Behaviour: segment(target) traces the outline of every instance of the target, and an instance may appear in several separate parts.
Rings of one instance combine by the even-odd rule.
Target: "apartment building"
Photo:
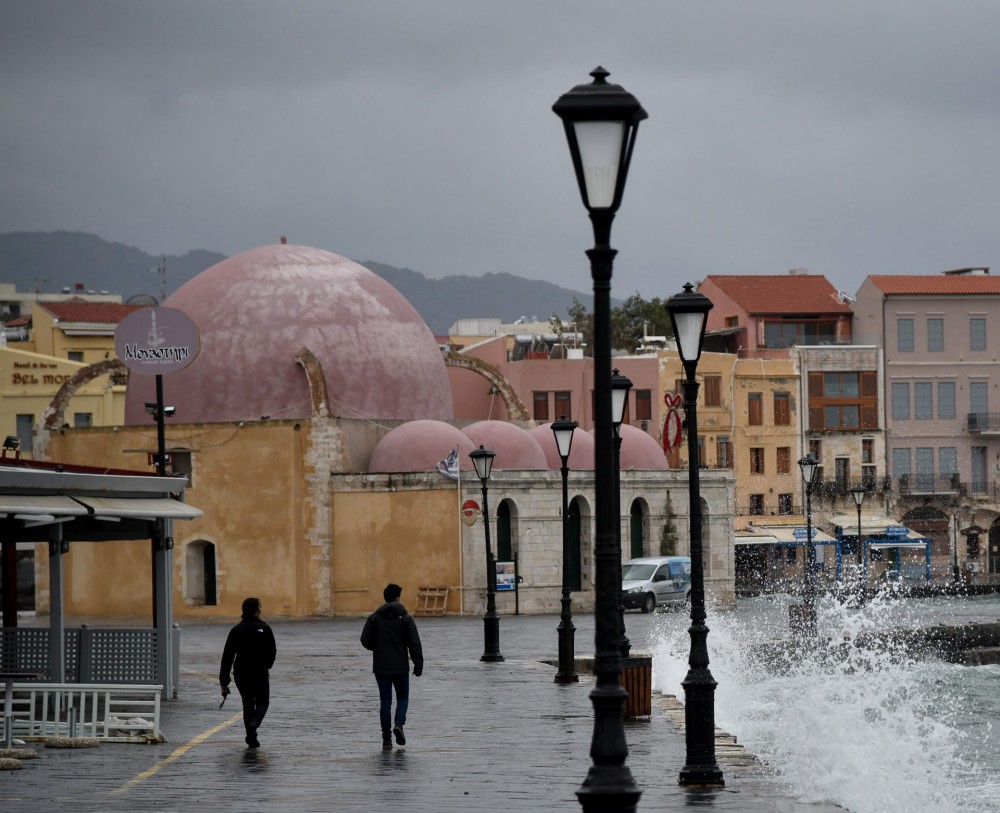
[[[987,268],[966,268],[935,275],[870,276],[861,286],[854,304],[856,337],[859,341],[883,346],[884,402],[882,420],[886,429],[886,456],[892,480],[891,500],[900,519],[933,537],[934,570],[941,575],[957,568],[971,580],[1000,580],[1000,390],[1000,374],[996,365],[1000,344],[996,326],[1000,320],[1000,279],[990,275]]]

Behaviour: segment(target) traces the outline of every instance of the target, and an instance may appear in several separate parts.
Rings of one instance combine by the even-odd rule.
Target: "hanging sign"
[[[461,513],[461,520],[465,525],[470,526],[474,525],[481,513],[478,503],[474,500],[465,500],[462,506]]]
[[[119,359],[133,372],[150,375],[160,375],[179,371],[191,364],[200,352],[200,336],[197,326],[185,313],[175,308],[161,307],[149,307],[136,310],[126,316],[117,326],[115,332],[115,348]]]

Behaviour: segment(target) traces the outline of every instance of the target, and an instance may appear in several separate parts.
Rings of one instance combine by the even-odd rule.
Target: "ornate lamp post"
[[[688,442],[691,590],[689,671],[682,684],[685,690],[686,761],[679,777],[679,784],[686,786],[724,787],[724,778],[715,756],[714,695],[717,684],[709,669],[704,581],[703,546],[697,423],[697,398],[699,387],[696,377],[696,369],[701,354],[708,313],[713,303],[687,283],[682,292],[670,298],[666,305],[671,320],[679,354],[685,373],[683,385]]]
[[[867,589],[867,553],[862,537],[862,526],[861,511],[866,491],[863,485],[857,485],[850,491],[857,508],[857,544],[856,561],[860,571],[858,575],[858,594],[860,601],[864,602]]]
[[[551,425],[561,463],[562,491],[562,581],[561,616],[558,628],[558,669],[554,682],[564,684],[578,682],[579,678],[575,670],[575,627],[572,622],[570,569],[570,545],[568,518],[568,459],[570,455],[574,433],[577,427],[576,422],[561,417]]]
[[[620,432],[628,402],[628,396],[632,386],[632,381],[620,373],[618,369],[613,369],[611,378],[612,400],[612,414],[615,483],[614,487],[617,547],[618,551],[618,577],[619,587],[618,602],[619,624],[619,650],[622,658],[628,658],[630,654],[630,642],[626,633],[624,618],[624,607],[620,593],[622,548],[620,484],[620,453],[622,442]]]
[[[483,504],[483,515],[485,534],[487,577],[487,609],[483,619],[484,623],[484,651],[480,660],[488,662],[497,662],[505,660],[499,649],[499,617],[496,611],[495,595],[496,591],[496,568],[491,547],[489,516],[487,497],[487,482],[491,474],[495,453],[481,445],[469,454],[481,483]]]
[[[865,558],[863,554],[864,548],[862,541],[862,525],[861,510],[866,493],[866,489],[862,485],[858,485],[851,490],[851,494],[857,509],[857,534],[858,548],[856,557],[858,564],[862,564]]]
[[[586,252],[590,260],[594,294],[595,490],[595,660],[596,686],[590,695],[594,708],[594,729],[590,753],[593,763],[577,794],[584,810],[634,811],[641,793],[625,763],[628,755],[623,718],[627,694],[620,681],[621,665],[619,646],[620,557],[616,545],[611,400],[611,323],[610,290],[615,250],[610,247],[611,225],[622,198],[638,126],[647,115],[636,98],[621,87],[607,82],[608,72],[599,66],[592,73],[593,83],[575,87],[558,99],[552,109],[562,119],[581,196],[593,225],[595,246]]]
[[[815,574],[816,554],[812,531],[811,512],[811,497],[813,490],[815,477],[820,464],[811,453],[799,459],[798,463],[805,486],[806,504],[806,529],[807,551],[804,581],[804,600],[801,608],[791,608],[798,611],[797,619],[795,614],[790,616],[792,630],[808,634],[816,634],[815,585]]]

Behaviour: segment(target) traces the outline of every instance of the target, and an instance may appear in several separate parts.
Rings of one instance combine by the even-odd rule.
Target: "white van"
[[[691,561],[689,557],[647,557],[632,559],[622,565],[622,596],[623,606],[627,609],[641,608],[644,613],[650,613],[659,605],[682,605],[689,599],[691,585]]]

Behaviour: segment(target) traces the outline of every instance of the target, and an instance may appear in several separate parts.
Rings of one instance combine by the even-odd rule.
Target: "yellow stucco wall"
[[[312,591],[314,558],[308,549],[303,528],[312,521],[312,505],[306,493],[304,451],[309,441],[309,422],[278,421],[265,423],[172,425],[168,420],[166,438],[168,451],[183,447],[191,450],[192,484],[185,494],[186,501],[206,512],[201,519],[174,522],[174,613],[176,617],[239,616],[241,601],[252,594],[261,598],[270,615],[302,616],[319,611]],[[146,615],[151,613],[150,560],[148,541],[131,543],[73,543],[66,561],[66,612],[70,615]],[[156,430],[151,426],[67,431],[52,438],[47,457],[54,461],[149,471],[146,454],[156,450]],[[208,541],[216,547],[218,605],[198,607],[185,597],[195,592],[189,584],[187,545]],[[41,546],[36,558],[45,560]]]
[[[382,589],[388,582],[396,582],[405,589],[401,600],[412,612],[417,606],[417,589],[421,586],[450,587],[447,607],[449,612],[459,612],[460,597],[457,587],[461,582],[460,570],[459,514],[454,487],[435,490],[338,492],[333,494],[333,533],[332,572],[335,609],[337,613],[370,612],[382,602]]]

